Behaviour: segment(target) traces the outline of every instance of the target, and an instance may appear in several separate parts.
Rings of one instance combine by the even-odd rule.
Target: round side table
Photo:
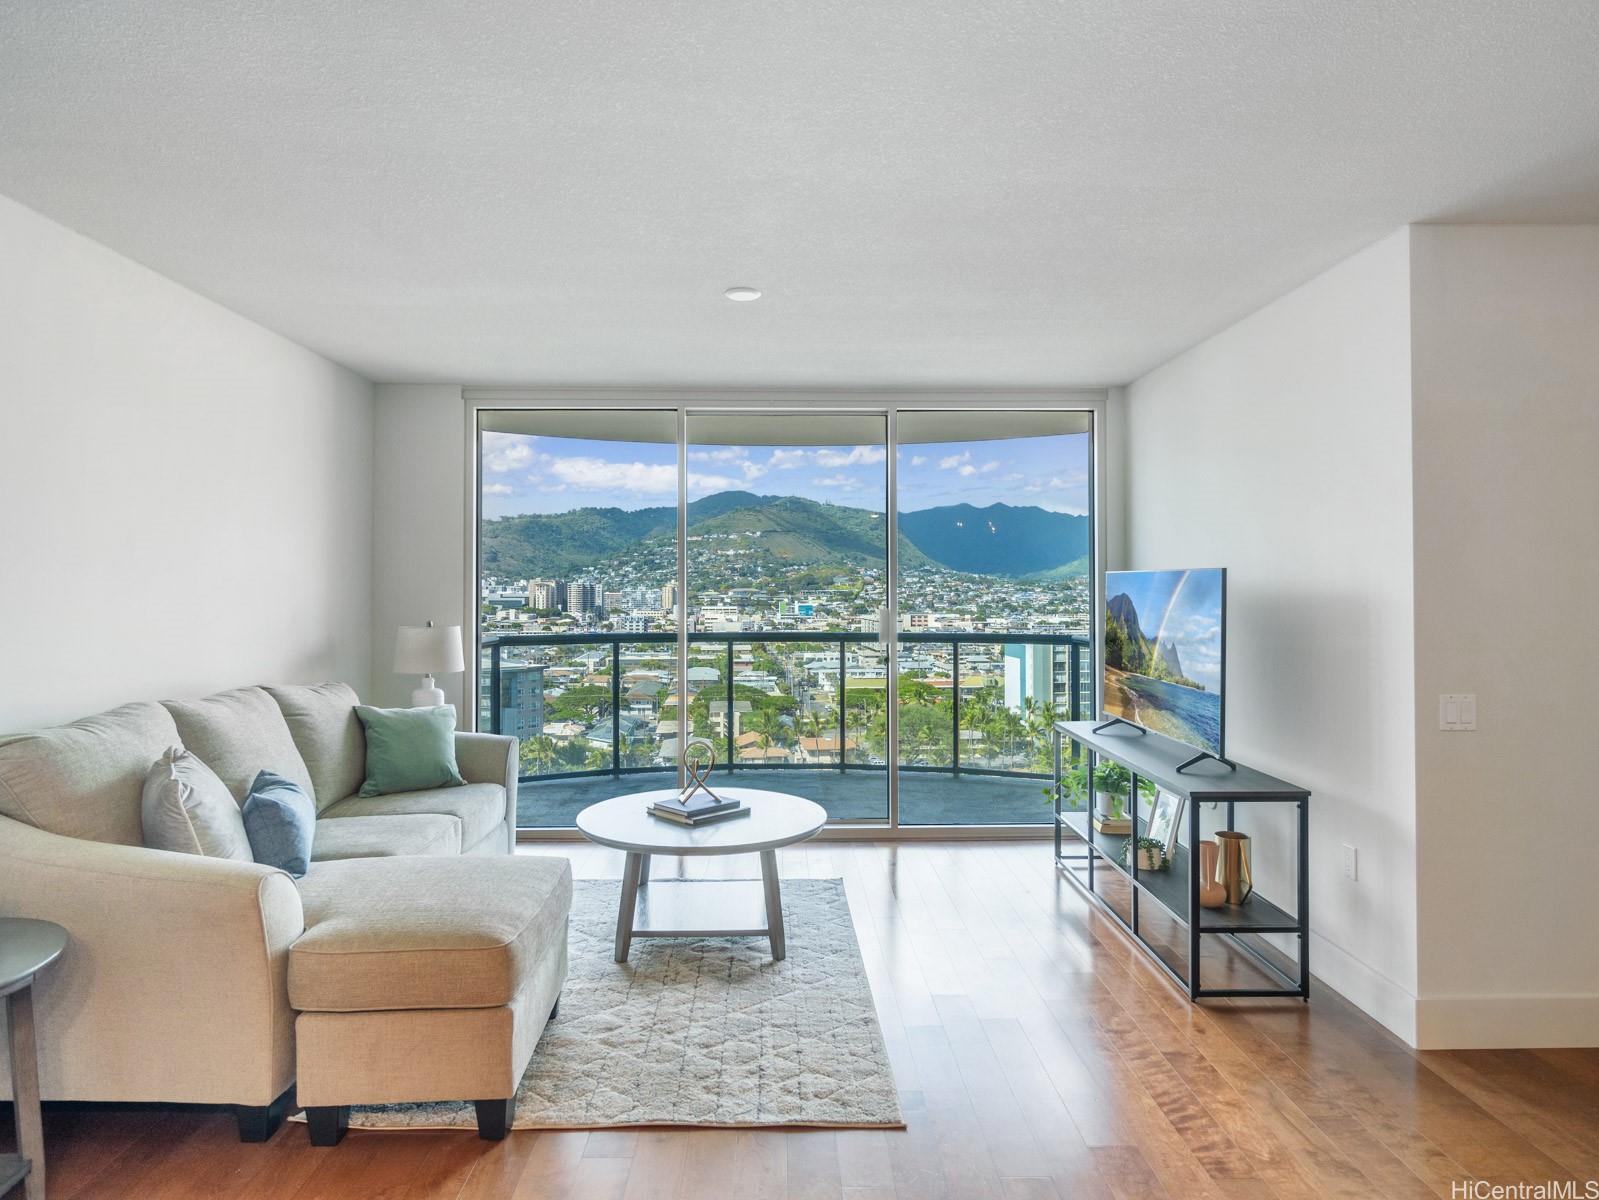
[[[67,945],[67,933],[61,926],[48,921],[0,917],[0,996],[4,999],[19,1154],[0,1154],[0,1197],[23,1180],[27,1200],[45,1200],[45,1168],[32,989],[36,975],[57,959]]]

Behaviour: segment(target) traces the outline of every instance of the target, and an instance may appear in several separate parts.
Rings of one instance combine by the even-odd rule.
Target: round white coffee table
[[[576,827],[590,841],[627,852],[615,941],[615,961],[625,963],[633,938],[768,936],[774,961],[785,958],[786,946],[775,850],[814,836],[826,822],[826,811],[810,800],[784,793],[737,787],[718,787],[716,795],[744,802],[751,814],[690,828],[651,816],[646,810],[650,802],[678,795],[674,788],[628,794],[603,801],[578,813]],[[664,880],[649,884],[649,859],[656,854],[684,856],[741,854],[759,853],[762,880]]]

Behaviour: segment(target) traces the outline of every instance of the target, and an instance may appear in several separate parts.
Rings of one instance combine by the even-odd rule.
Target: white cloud
[[[503,473],[528,466],[534,459],[533,444],[534,438],[517,435],[497,433],[486,433],[483,438],[482,446],[483,464],[485,470],[496,473]]]
[[[748,457],[748,450],[743,447],[725,447],[712,450],[692,450],[687,453],[688,460],[698,462],[732,462],[744,460]]]
[[[843,474],[833,476],[812,478],[813,486],[831,488],[846,491],[859,491],[863,485],[859,480]]]
[[[491,495],[502,496],[514,494],[514,488],[507,484],[501,483],[491,483],[483,485],[482,489],[483,495]]]
[[[616,463],[596,458],[580,457],[548,458],[548,471],[556,479],[579,490],[596,491],[614,490],[641,495],[669,496],[677,492],[677,468],[675,464]]]
[[[801,449],[774,449],[768,461],[768,466],[784,470],[794,469],[802,465],[807,457],[807,452]]]
[[[925,455],[913,455],[910,460],[911,467],[920,467],[926,464],[928,460]]]
[[[699,495],[725,491],[743,490],[746,480],[723,475],[701,474],[690,472],[688,479],[688,488],[691,494]]]
[[[815,452],[815,459],[818,465],[825,468],[835,468],[849,466],[878,464],[886,461],[886,449],[881,446],[855,446],[846,451],[828,448],[820,449]]]
[[[970,463],[971,456],[969,451],[956,455],[945,456],[939,460],[938,467],[942,470],[954,470]]]

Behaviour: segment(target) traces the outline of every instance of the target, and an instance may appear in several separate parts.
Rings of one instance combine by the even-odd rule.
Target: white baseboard
[[[1571,1047],[1599,1047],[1599,995],[1586,994],[1462,995],[1422,996],[1417,1003],[1418,1040],[1414,1043],[1421,1049],[1469,1049]]]
[[[1312,931],[1311,938],[1311,968],[1314,979],[1330,987],[1411,1046],[1416,1046],[1418,1001],[1414,994]],[[1312,985],[1311,1004],[1315,1004],[1315,989]]]

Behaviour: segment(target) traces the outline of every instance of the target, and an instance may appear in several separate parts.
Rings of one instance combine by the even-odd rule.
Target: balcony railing
[[[550,662],[548,653],[581,646],[601,649],[600,659],[590,659],[590,676],[607,675],[609,738],[603,739],[604,711],[587,714],[582,740],[594,749],[585,765],[549,763],[531,771],[524,755],[522,779],[537,780],[659,771],[669,766],[660,753],[659,721],[649,738],[629,738],[623,679],[624,648],[660,647],[672,660],[663,705],[676,708],[675,737],[692,736],[692,702],[702,695],[720,705],[718,770],[778,770],[885,771],[890,757],[886,744],[879,755],[870,750],[880,706],[864,698],[880,691],[886,696],[886,650],[880,686],[851,671],[850,650],[881,645],[875,634],[866,632],[763,631],[689,634],[690,663],[706,660],[695,648],[715,648],[718,681],[698,688],[676,678],[675,633],[492,634],[480,642],[486,692],[480,696],[480,725],[498,733],[527,713],[504,703],[506,675],[513,669],[573,667],[572,660]],[[942,721],[942,696],[948,694],[948,729],[943,732],[918,724],[919,743],[909,745],[902,717],[900,770],[1047,779],[1048,729],[1055,718],[1081,719],[1092,707],[1090,642],[1083,634],[987,633],[902,631],[896,636],[902,647],[944,647],[939,675],[900,670],[903,711],[907,685],[918,685],[938,695],[929,707]],[[805,686],[803,697],[779,690],[776,696],[817,707],[817,694],[836,700],[837,711],[824,737],[810,717],[811,737],[798,736],[801,723],[761,733],[767,745],[741,755],[738,687],[736,672],[738,647],[818,646],[800,677],[815,673],[823,654],[836,663],[837,689]],[[988,745],[988,735],[973,726],[974,704],[990,716],[1025,711],[1039,730],[1026,729],[1027,748],[1020,754],[969,751],[962,741]],[[1006,648],[1025,647],[1048,656],[1041,662],[1024,651],[1013,669],[1012,703],[1004,698]],[[963,650],[968,664],[989,667],[983,688],[970,687],[963,671]],[[791,755],[778,739],[794,742],[800,761],[772,761],[774,745],[785,760]],[[542,664],[518,657],[523,648],[542,650]],[[998,679],[1000,697],[965,695],[993,687]],[[1020,760],[1041,757],[1036,770]],[[795,690],[795,673],[786,682]]]

